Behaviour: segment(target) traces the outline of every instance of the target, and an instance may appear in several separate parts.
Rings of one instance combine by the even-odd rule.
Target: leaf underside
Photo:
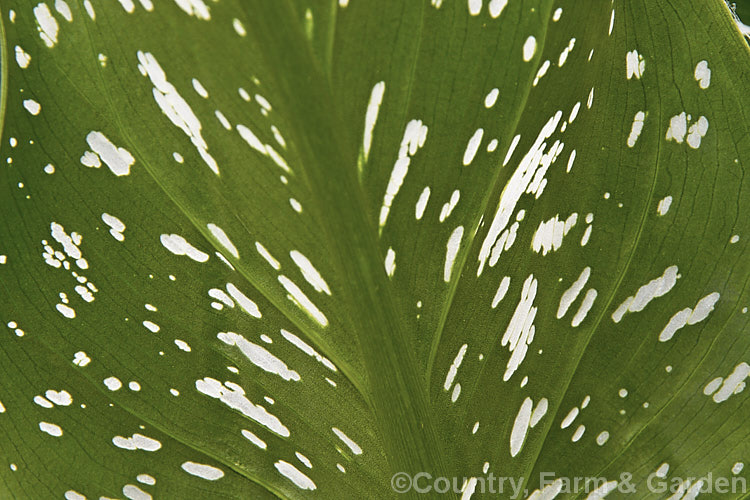
[[[605,477],[597,496],[624,497],[623,483],[631,483],[641,498],[666,498],[646,488],[655,471],[690,496],[703,475],[747,479],[750,354],[750,217],[750,188],[744,178],[750,159],[750,54],[723,1],[423,1],[55,0],[39,3],[8,0],[2,5],[2,133],[0,190],[0,496],[11,498],[388,498],[396,471],[458,478],[459,489],[446,495],[482,497],[478,481],[490,475],[524,479],[525,498],[585,498],[589,492],[565,490],[562,477]],[[721,498],[743,498],[740,490]]]

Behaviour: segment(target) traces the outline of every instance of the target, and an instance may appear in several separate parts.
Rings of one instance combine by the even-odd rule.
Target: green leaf
[[[389,498],[406,484],[412,496],[532,498],[612,498],[635,492],[637,498],[692,498],[716,478],[745,483],[750,449],[746,384],[750,371],[749,289],[750,193],[744,178],[749,161],[750,53],[723,1],[609,2],[466,0],[363,1],[49,0],[35,4],[9,0],[2,6],[2,159],[0,171],[0,321],[0,496],[15,498]],[[746,490],[733,489],[721,498],[744,498]],[[601,478],[575,485],[574,477]]]

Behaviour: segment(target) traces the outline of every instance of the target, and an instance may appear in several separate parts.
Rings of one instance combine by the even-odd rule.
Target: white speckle
[[[65,317],[69,319],[72,319],[76,317],[76,313],[74,309],[64,304],[60,303],[56,304],[56,309]]]
[[[576,442],[580,440],[580,439],[583,435],[585,431],[585,426],[583,425],[579,425],[579,426],[576,430],[571,438],[572,442]]]
[[[129,382],[128,386],[131,391],[137,392],[141,390],[141,387],[139,383],[135,381],[130,381],[132,382]]]
[[[102,213],[101,218],[110,228],[110,234],[117,240],[121,242],[125,240],[125,236],[122,234],[126,227],[122,221],[116,217],[106,213]]]
[[[243,88],[239,88],[238,91],[239,94],[241,98],[247,102],[250,102],[251,98],[248,92]]]
[[[575,419],[579,413],[579,409],[578,407],[574,407],[567,415],[563,420],[560,427],[562,429],[564,429],[570,426]]]
[[[628,147],[634,147],[637,140],[642,130],[644,123],[645,117],[645,113],[642,111],[638,111],[635,115],[634,120],[632,124],[630,133],[627,139],[627,143]]]
[[[362,448],[342,431],[336,427],[332,427],[332,430],[340,440],[344,442],[349,449],[351,450],[354,455],[360,455],[363,453]]]
[[[627,389],[623,388],[622,388],[618,391],[618,395],[622,398],[623,398],[627,397],[628,393]]]
[[[510,276],[504,276],[499,285],[495,295],[493,298],[491,306],[493,309],[496,308],[499,303],[504,297],[507,292],[510,282]]]
[[[203,0],[175,0],[175,3],[185,12],[189,15],[197,17],[198,19],[207,21],[211,19],[209,8],[205,4]]]
[[[736,366],[731,374],[723,380],[723,383],[720,388],[713,393],[713,402],[720,403],[727,400],[731,396],[740,392],[745,389],[745,380],[750,374],[750,365],[744,362],[742,362]]]
[[[236,247],[231,241],[222,228],[212,223],[208,223],[207,227],[211,233],[228,252],[238,259],[239,255],[238,251]]]
[[[156,324],[150,321],[143,321],[142,325],[153,333],[157,333],[160,329],[159,325]]]
[[[734,234],[730,239],[730,244],[734,244],[738,242],[740,239],[739,235]]]
[[[461,387],[460,383],[457,383],[454,387],[451,398],[451,401],[455,403],[459,396],[461,391]]]
[[[487,152],[494,152],[496,149],[498,144],[498,140],[496,139],[492,139],[488,144],[487,148]]]
[[[363,147],[364,161],[368,161],[373,135],[373,131],[377,121],[379,110],[385,90],[385,81],[380,81],[373,86],[366,112],[363,140]]]
[[[157,308],[154,306],[150,304],[145,304],[145,309],[146,309],[153,312],[157,311]]]
[[[701,89],[707,89],[710,84],[711,75],[711,71],[706,60],[701,60],[696,66],[694,72],[694,77],[698,84]]]
[[[283,460],[279,460],[274,465],[279,472],[295,484],[299,488],[305,490],[314,490],[317,488],[314,482],[308,477],[291,464]]]
[[[507,165],[507,164],[512,156],[520,140],[520,134],[517,134],[512,140],[510,145],[506,153],[506,155],[503,162],[503,166]]]
[[[570,114],[568,119],[568,123],[573,123],[577,116],[579,112],[581,104],[579,100],[573,107]]]
[[[133,13],[135,10],[135,5],[133,1],[134,0],[119,0],[119,2],[123,8],[127,13]]]
[[[24,108],[32,115],[38,115],[41,110],[41,105],[36,101],[32,99],[27,99],[23,101]]]
[[[80,162],[85,166],[92,168],[99,168],[101,165],[101,160],[98,155],[90,151],[86,151],[80,158]]]
[[[667,475],[670,467],[668,463],[662,463],[655,472],[656,477],[662,478],[666,478]]]
[[[486,96],[484,102],[484,104],[486,108],[490,108],[494,106],[496,102],[499,95],[499,91],[498,88],[493,88]]]
[[[576,156],[576,151],[577,150],[573,149],[570,155],[567,163],[566,172],[570,172],[573,166]]]
[[[744,468],[744,463],[742,462],[738,462],[733,465],[733,466],[731,470],[734,475],[737,475],[741,473]]]
[[[73,399],[69,392],[64,390],[60,391],[48,390],[45,393],[45,397],[50,401],[55,404],[59,406],[67,406],[72,405]]]
[[[657,211],[660,216],[664,215],[668,212],[671,205],[673,199],[672,196],[667,196],[660,200],[657,207]]]
[[[386,272],[389,277],[392,277],[394,274],[396,266],[395,259],[396,255],[394,250],[390,246],[387,251],[384,263]]]
[[[195,248],[181,236],[176,234],[163,234],[159,237],[161,242],[164,247],[175,255],[181,256],[185,255],[198,262],[205,262],[209,259],[209,255]]]
[[[39,3],[33,10],[37,25],[40,37],[48,48],[52,48],[58,41],[57,37],[59,29],[59,25],[51,13],[48,6],[44,3]]]
[[[683,309],[673,315],[670,319],[668,323],[659,335],[659,341],[664,342],[669,341],[677,331],[687,325],[695,324],[706,319],[720,298],[719,292],[713,292],[699,300],[694,309],[688,308]]]
[[[590,109],[593,103],[594,93],[594,88],[592,87],[589,94],[587,101],[587,108]]]
[[[683,112],[670,118],[669,126],[666,135],[666,140],[670,141],[673,140],[679,144],[683,142],[687,131],[687,122],[686,113]]]
[[[131,500],[152,500],[152,496],[142,490],[138,486],[131,484],[126,484],[122,489],[123,495],[127,498]]]
[[[38,395],[33,398],[34,403],[42,407],[47,409],[52,408],[54,407],[53,403],[41,396]]]
[[[7,261],[7,256],[5,255],[0,255],[0,264],[5,264]]]
[[[84,0],[84,7],[91,20],[95,20],[96,17],[95,12],[93,6],[90,1],[91,0]]]
[[[446,245],[446,258],[444,268],[444,274],[443,278],[446,283],[450,281],[454,263],[459,250],[464,230],[463,226],[458,226],[453,231]]]
[[[179,391],[173,388],[171,388],[170,391],[171,394],[176,397],[179,396]]]
[[[184,159],[182,155],[177,152],[174,152],[173,155],[174,160],[178,163],[182,164],[184,163]]]
[[[640,79],[644,72],[645,68],[645,62],[642,55],[638,53],[637,49],[632,51],[627,52],[626,57],[626,76],[628,80],[634,77],[637,79]]]
[[[291,258],[299,268],[307,282],[318,292],[323,293],[323,292],[330,296],[331,292],[328,285],[319,272],[313,265],[306,256],[296,250],[292,250],[290,253]]]
[[[423,190],[416,204],[415,209],[415,218],[420,221],[424,214],[430,195],[430,187],[426,186]]]
[[[83,367],[87,366],[91,361],[90,357],[83,351],[77,351],[74,356],[73,363],[78,366]]]
[[[103,384],[111,391],[115,391],[119,390],[122,386],[121,382],[118,378],[114,377],[109,377],[105,379],[104,378]]]
[[[219,175],[219,169],[215,160],[208,152],[208,146],[201,134],[202,125],[190,106],[167,79],[165,72],[151,53],[138,51],[137,56],[144,76],[148,76],[153,85],[153,96],[162,113],[166,115],[174,125],[180,128],[191,140],[206,164],[215,174]],[[191,2],[203,2],[200,0],[175,0],[178,2],[182,2],[189,6]],[[204,4],[205,14],[208,15],[208,11]]]
[[[183,470],[192,475],[207,480],[214,481],[224,477],[224,473],[221,469],[208,465],[189,461],[183,463],[181,466]]]
[[[468,347],[468,344],[462,345],[449,369],[443,386],[445,391],[450,390],[458,370],[462,363]]]
[[[593,303],[597,296],[597,291],[594,289],[589,289],[586,294],[577,312],[573,318],[571,324],[571,326],[575,327],[579,326],[586,316],[593,305]]]
[[[197,94],[204,98],[208,98],[209,96],[208,92],[207,91],[201,83],[200,81],[193,77],[192,82],[193,87]]]
[[[379,227],[382,229],[386,224],[391,206],[402,185],[407,174],[410,161],[410,157],[415,155],[419,148],[423,146],[426,140],[428,129],[420,120],[411,120],[407,125],[399,149],[398,158],[395,163],[387,186],[379,216]]]
[[[240,20],[234,17],[233,22],[233,27],[235,31],[238,35],[242,37],[246,36],[246,30],[244,26]]]
[[[533,57],[536,50],[536,40],[534,36],[529,36],[524,43],[522,51],[523,51],[523,60],[526,62],[530,61]]]
[[[686,142],[691,149],[698,149],[700,146],[702,138],[706,135],[709,125],[708,120],[704,116],[700,116],[696,122],[690,125],[688,130]]]
[[[472,136],[469,141],[466,147],[463,158],[463,165],[468,166],[473,160],[477,152],[483,137],[484,130],[482,128],[478,128]]]
[[[278,270],[282,269],[280,264],[261,243],[257,242],[255,244],[257,252],[275,269]]]
[[[184,341],[179,339],[175,339],[174,342],[178,348],[186,352],[191,352],[191,348],[189,344],[188,343]]]
[[[703,393],[708,396],[712,395],[722,385],[723,379],[722,377],[717,377],[708,383],[705,387]]]
[[[284,275],[278,276],[278,280],[286,290],[288,293],[288,298],[312,317],[317,322],[324,327],[328,325],[328,321],[326,317],[293,281]]]
[[[196,381],[195,386],[198,391],[206,395],[219,400],[231,408],[241,411],[244,415],[259,423],[275,433],[283,437],[288,437],[290,434],[289,429],[282,424],[278,418],[268,412],[261,406],[253,404],[245,395],[245,391],[238,385],[231,382],[226,382],[222,385],[218,380],[208,377]]]
[[[532,428],[536,426],[536,425],[546,413],[548,409],[549,403],[547,398],[542,398],[537,404],[532,413],[529,423],[529,427]]]
[[[243,294],[236,286],[231,283],[227,283],[226,288],[228,293],[240,306],[246,313],[256,318],[260,319],[262,315],[256,303]]]
[[[143,484],[151,485],[152,486],[156,484],[156,479],[153,477],[147,474],[140,474],[136,477],[137,481]]]
[[[298,200],[291,198],[290,197],[289,202],[292,207],[297,213],[301,213],[302,211],[302,207]]]
[[[482,8],[482,1],[484,0],[468,0],[468,8],[470,15],[475,16],[477,16],[480,12]]]
[[[614,7],[611,12],[611,16],[608,31],[608,35],[611,35],[614,27],[615,12]]]
[[[562,221],[558,220],[559,214],[547,221],[541,221],[532,239],[532,249],[539,254],[540,250],[544,256],[549,252],[558,250],[562,245],[564,236],[574,227],[577,221],[577,213],[572,213],[566,220]]]
[[[46,433],[54,437],[58,437],[62,436],[63,432],[60,426],[51,423],[43,422],[39,422],[39,427],[41,431]]]
[[[65,500],[87,500],[85,496],[73,490],[69,490],[65,492],[64,496]]]
[[[302,380],[300,376],[295,370],[290,370],[284,362],[264,348],[249,341],[241,335],[233,332],[220,332],[216,337],[226,344],[232,346],[237,346],[244,355],[255,365],[267,372],[275,374],[287,381],[297,381]]]
[[[253,444],[262,449],[267,449],[267,444],[261,439],[253,433],[247,430],[242,429],[241,433],[244,437],[253,443]]]
[[[528,431],[532,412],[533,402],[530,397],[526,397],[522,404],[514,421],[510,437],[510,453],[513,458],[521,451]]]
[[[15,47],[15,53],[16,61],[19,67],[23,69],[27,68],[29,65],[31,60],[31,56],[25,52],[23,48],[17,45]]]
[[[215,115],[221,124],[226,130],[230,130],[232,129],[232,125],[231,124],[224,114],[219,110],[215,110]]]
[[[261,108],[267,112],[272,110],[272,107],[269,101],[263,96],[259,94],[255,94],[255,99],[261,107]]]
[[[561,17],[563,10],[562,8],[558,8],[554,11],[552,19],[553,21],[554,22],[558,22]]]
[[[96,131],[91,131],[86,138],[88,144],[95,154],[101,157],[101,159],[116,176],[120,176],[129,175],[131,166],[135,163],[134,157],[125,149],[120,147],[116,147],[109,139],[100,132]]]
[[[549,60],[545,60],[541,65],[538,70],[532,83],[532,86],[536,86],[541,79],[545,76],[550,67],[550,62]]]
[[[509,0],[490,0],[489,5],[489,11],[490,15],[493,19],[499,17],[506,6]]]
[[[602,431],[596,438],[596,442],[599,446],[603,446],[608,440],[610,435],[608,431]]]
[[[53,174],[55,172],[55,168],[54,165],[48,163],[44,168],[44,172],[49,175]]]
[[[537,292],[538,282],[531,273],[524,282],[519,301],[506,329],[501,342],[502,346],[507,346],[512,354],[506,366],[506,370],[503,376],[503,381],[508,381],[512,376],[525,358],[528,348],[534,338],[535,328],[533,321],[536,315],[537,308],[532,305]]]
[[[443,205],[440,215],[439,220],[441,223],[447,218],[448,218],[457,204],[460,198],[460,190],[455,190],[452,194],[450,200]]]
[[[673,265],[665,269],[664,273],[659,277],[640,287],[634,296],[631,296],[625,299],[612,314],[612,319],[615,323],[619,323],[625,313],[642,311],[646,306],[650,302],[655,298],[663,296],[671,290],[675,285],[680,275],[678,275],[678,267]]]

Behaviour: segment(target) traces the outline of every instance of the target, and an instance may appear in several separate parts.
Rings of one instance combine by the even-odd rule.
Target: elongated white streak
[[[494,106],[496,102],[499,95],[499,89],[497,88],[493,88],[486,96],[484,102],[484,104],[486,108],[490,108]]]
[[[201,123],[189,105],[172,84],[168,82],[166,74],[154,56],[148,52],[138,51],[139,68],[144,76],[148,76],[154,86],[153,91],[154,99],[161,110],[175,126],[179,128],[188,136],[203,160],[215,174],[219,176],[219,167],[215,160],[208,152],[208,146],[201,133],[202,127]],[[195,0],[180,0],[186,2]]]
[[[46,422],[39,422],[39,429],[44,432],[54,437],[59,437],[63,435],[63,431],[61,427],[55,424]]]
[[[635,295],[627,298],[617,308],[612,315],[612,320],[616,323],[620,322],[625,313],[642,311],[646,306],[650,302],[655,298],[663,296],[671,290],[675,285],[680,276],[678,273],[678,267],[673,265],[667,268],[661,276],[652,280],[639,288]]]
[[[226,283],[226,289],[229,294],[240,306],[246,313],[256,318],[260,319],[262,315],[256,303],[245,295],[232,283]]]
[[[445,391],[449,391],[451,387],[459,369],[462,363],[468,347],[468,344],[463,344],[459,350],[446,375],[446,378],[443,387]]]
[[[245,357],[255,365],[267,372],[277,375],[286,381],[298,381],[302,379],[296,371],[289,369],[285,362],[280,359],[261,346],[249,341],[242,335],[232,332],[220,332],[216,337],[227,345],[238,347]]]
[[[206,480],[214,481],[224,477],[224,472],[220,469],[206,464],[202,464],[190,461],[182,463],[181,468],[187,473]]]
[[[48,6],[44,3],[39,3],[33,10],[40,38],[44,41],[45,45],[49,48],[53,48],[58,41],[58,36],[59,26],[56,20],[53,16]]]
[[[545,76],[551,65],[550,60],[545,60],[541,65],[537,72],[531,86],[536,86],[543,77]]]
[[[297,336],[287,330],[281,329],[280,332],[286,340],[309,356],[311,356],[330,370],[334,372],[338,371],[335,365],[328,359],[320,354],[313,348]]]
[[[725,401],[730,397],[743,391],[747,385],[745,381],[750,375],[750,366],[746,362],[742,362],[735,366],[734,370],[726,379],[719,377],[711,381],[704,389],[704,394],[708,396],[712,396],[713,401],[718,404]]]
[[[328,321],[326,317],[317,307],[294,282],[284,275],[280,275],[278,278],[279,281],[288,293],[288,298],[294,303],[308,314],[317,322],[324,327],[328,325]]]
[[[523,59],[525,62],[529,62],[533,57],[536,51],[537,44],[535,36],[528,36],[522,47]]]
[[[687,325],[693,325],[706,319],[713,310],[720,297],[719,292],[713,292],[700,299],[694,308],[686,308],[674,314],[659,335],[659,342],[665,342],[671,340],[677,331]]]
[[[597,296],[597,291],[594,289],[589,289],[585,295],[583,300],[578,310],[574,316],[571,322],[571,326],[578,327],[585,318],[590,310]]]
[[[535,427],[539,422],[545,416],[548,409],[549,405],[547,398],[542,398],[537,404],[533,411],[530,419],[529,426],[531,428]]]
[[[209,259],[209,255],[199,250],[186,241],[182,236],[175,234],[162,234],[160,237],[160,241],[165,248],[174,254],[180,256],[185,255],[198,262],[205,262]]]
[[[573,149],[569,157],[566,169],[566,172],[570,172],[572,168],[577,154],[575,149]]]
[[[191,16],[193,16],[200,20],[208,21],[211,19],[209,7],[204,2],[204,0],[174,0],[177,5],[186,13]]]
[[[195,387],[199,392],[208,396],[219,400],[231,408],[239,411],[248,417],[262,425],[273,432],[283,437],[290,437],[290,430],[275,416],[269,413],[266,409],[259,405],[256,405],[246,397],[244,389],[235,383],[229,382],[222,383],[214,378],[206,377],[195,381]]]
[[[512,316],[501,341],[502,346],[507,346],[511,354],[502,381],[508,381],[521,364],[534,337],[535,331],[534,321],[537,310],[533,305],[537,290],[538,283],[532,273],[524,282],[520,299]]]
[[[137,433],[128,438],[121,436],[117,436],[113,437],[112,442],[115,446],[122,449],[134,451],[137,450],[142,450],[152,452],[157,451],[162,448],[162,443],[157,440],[141,434]]]
[[[460,190],[454,190],[449,201],[444,204],[441,210],[439,220],[441,223],[447,218],[448,218],[459,201],[460,197]]]
[[[292,250],[289,254],[302,273],[305,279],[317,292],[324,293],[330,296],[331,294],[330,288],[319,272],[306,256],[296,250]]]
[[[660,200],[657,206],[657,211],[660,216],[666,215],[670,207],[673,200],[672,196],[667,196]]]
[[[521,137],[520,134],[518,134],[514,136],[508,149],[502,165],[506,166],[513,154],[519,142]]]
[[[415,218],[420,221],[423,216],[429,200],[431,190],[429,186],[426,186],[420,195],[415,207]]]
[[[362,448],[342,431],[336,427],[332,427],[332,430],[337,437],[346,444],[347,447],[351,450],[354,455],[361,455],[363,452]]]
[[[281,266],[278,260],[274,258],[272,254],[260,243],[256,242],[255,244],[257,252],[265,259],[267,263],[276,270],[280,270]]]
[[[541,489],[537,489],[533,491],[529,497],[527,497],[527,500],[552,500],[557,497],[562,490],[564,485],[562,478],[559,478],[554,481],[548,484]]]
[[[521,450],[525,441],[529,428],[533,405],[532,398],[526,397],[522,404],[514,421],[510,437],[510,453],[512,457],[516,457]]]
[[[211,233],[231,255],[238,259],[239,257],[239,253],[236,247],[229,238],[226,234],[223,229],[212,223],[208,223],[207,227]]]
[[[463,165],[468,166],[473,160],[478,150],[482,140],[484,132],[483,128],[478,128],[469,140],[466,147],[463,157]]]
[[[105,135],[97,131],[92,131],[87,135],[86,140],[93,153],[99,157],[116,176],[120,176],[129,175],[131,166],[135,163],[134,157],[124,148],[115,146]]]
[[[370,151],[372,142],[374,128],[376,124],[379,112],[380,106],[382,102],[386,86],[384,81],[380,81],[373,86],[366,112],[365,119],[365,126],[363,134],[363,150],[364,162],[368,161]]]
[[[259,448],[264,450],[268,448],[266,442],[261,439],[256,435],[248,430],[244,429],[240,432],[243,436]]]
[[[561,429],[565,429],[570,426],[578,415],[580,411],[578,407],[574,407],[566,416],[562,421],[560,427]]]
[[[395,252],[392,247],[389,247],[387,251],[386,256],[384,262],[385,269],[388,276],[391,277],[395,274],[396,264],[395,260],[396,256]]]
[[[557,111],[555,115],[549,119],[540,131],[532,146],[521,161],[509,180],[500,197],[497,209],[487,234],[481,246],[478,257],[479,265],[477,271],[477,276],[481,275],[487,259],[501,232],[505,229],[520,198],[531,182],[542,158],[545,141],[555,130],[562,116],[562,111]]]
[[[101,216],[102,220],[110,227],[110,234],[117,240],[121,242],[124,241],[125,237],[122,233],[126,228],[125,224],[118,218],[104,212]]]
[[[540,223],[532,239],[532,249],[537,253],[542,252],[542,256],[551,251],[555,251],[559,249],[563,243],[563,239],[577,222],[577,213],[572,213],[566,220],[562,221],[558,219],[559,215],[546,221]]]
[[[634,147],[643,127],[646,115],[643,111],[639,111],[635,114],[634,119],[632,124],[630,133],[627,139],[627,144],[630,148]]]
[[[278,460],[274,465],[278,472],[288,479],[298,487],[303,490],[313,490],[317,489],[316,484],[307,476],[300,471],[293,465],[283,460]]]
[[[421,120],[411,120],[407,125],[401,143],[397,159],[394,165],[386,190],[383,200],[379,216],[379,229],[381,232],[386,223],[393,202],[401,187],[408,172],[411,157],[424,145],[427,135],[428,130],[427,126],[423,125]]]
[[[496,308],[500,301],[504,298],[509,286],[510,282],[510,276],[504,276],[499,285],[495,295],[493,298],[491,306],[493,309]]]
[[[444,268],[444,280],[446,283],[450,281],[455,260],[459,250],[464,230],[463,226],[458,226],[453,231],[446,245],[446,258]]]
[[[626,76],[628,80],[634,77],[637,79],[641,78],[645,70],[645,62],[642,56],[638,53],[637,49],[632,51],[627,52],[626,57]]]

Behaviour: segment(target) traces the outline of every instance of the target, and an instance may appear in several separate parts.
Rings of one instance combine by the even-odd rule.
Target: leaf
[[[0,413],[3,491],[11,497],[374,498],[396,496],[402,472],[413,494],[591,498],[635,492],[641,497],[693,496],[713,477],[745,480],[748,453],[746,380],[750,361],[748,314],[748,189],[743,180],[748,159],[748,51],[724,3],[441,1],[418,2],[94,1],[52,0],[38,3],[6,2],[2,18],[2,220],[0,231],[0,318],[7,327],[0,349]],[[573,477],[603,478],[574,487]]]

